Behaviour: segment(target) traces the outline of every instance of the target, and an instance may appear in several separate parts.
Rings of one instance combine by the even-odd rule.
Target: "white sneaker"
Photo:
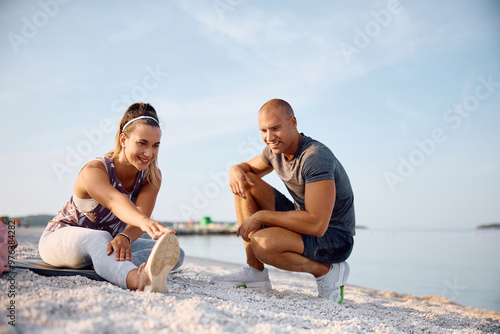
[[[156,242],[146,262],[141,265],[137,273],[137,287],[138,291],[145,291],[165,293],[168,293],[167,281],[167,277],[171,270],[177,264],[180,254],[180,250],[177,238],[174,234],[163,234]]]
[[[350,268],[347,262],[340,263],[330,264],[330,271],[322,277],[316,278],[318,290],[318,297],[330,300],[339,304],[343,303],[343,292],[345,283],[346,283],[350,273]]]
[[[226,275],[215,276],[211,278],[211,283],[228,286],[235,287],[239,287],[257,290],[266,291],[271,290],[272,288],[267,268],[265,268],[262,272],[252,267],[247,264],[242,268],[238,272]]]

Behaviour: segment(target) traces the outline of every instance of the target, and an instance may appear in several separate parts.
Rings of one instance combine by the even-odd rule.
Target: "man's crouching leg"
[[[250,242],[243,241],[247,259],[247,265],[242,268],[237,272],[225,275],[214,276],[210,279],[212,283],[221,285],[246,288],[266,291],[271,289],[272,287],[269,277],[268,271],[264,266],[263,262],[258,259],[254,253]],[[238,195],[234,195],[236,213],[239,226],[248,218],[256,212],[260,210],[274,210],[274,189],[268,184],[256,175],[252,173],[246,173],[254,185],[247,184],[245,188],[245,198]],[[249,235],[251,239],[255,232]]]
[[[262,210],[275,210],[274,199],[274,190],[271,186],[256,175],[252,173],[247,173],[248,176],[254,185],[253,186],[247,183],[245,189],[246,199],[238,195],[234,195],[236,213],[237,217],[238,225],[239,226],[248,218],[256,212]],[[250,243],[243,240],[244,246],[246,252],[248,265],[258,270],[263,270],[265,265],[255,256]],[[249,235],[251,239],[255,233],[255,232]]]

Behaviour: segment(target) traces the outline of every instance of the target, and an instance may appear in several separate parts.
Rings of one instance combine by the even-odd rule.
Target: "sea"
[[[356,231],[353,252],[347,261],[351,270],[348,284],[374,289],[418,296],[436,295],[444,297],[457,304],[500,312],[500,230],[404,230],[372,229]],[[234,235],[197,235],[195,236],[179,236],[179,243],[188,256],[192,256],[240,264],[246,263],[242,240]]]

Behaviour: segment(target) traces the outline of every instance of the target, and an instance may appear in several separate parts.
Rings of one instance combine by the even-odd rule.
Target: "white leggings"
[[[132,252],[132,261],[116,261],[114,253],[107,257],[107,246],[113,239],[110,233],[105,231],[79,227],[66,227],[53,231],[44,231],[39,242],[39,250],[41,258],[50,265],[58,267],[81,268],[92,265],[98,275],[108,281],[125,289],[127,288],[126,277],[131,270],[136,269],[144,262],[146,262],[155,243],[155,240],[139,238],[131,244]],[[184,258],[184,253],[181,248],[179,259],[173,270],[177,269],[182,265]]]

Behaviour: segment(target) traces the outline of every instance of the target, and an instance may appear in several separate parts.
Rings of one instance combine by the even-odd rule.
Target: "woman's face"
[[[134,130],[130,133],[128,137],[121,133],[120,141],[122,145],[122,151],[128,163],[132,165],[139,170],[146,170],[149,165],[154,159],[157,156],[159,148],[161,136],[161,131],[159,127],[156,127],[145,124],[137,124]]]

